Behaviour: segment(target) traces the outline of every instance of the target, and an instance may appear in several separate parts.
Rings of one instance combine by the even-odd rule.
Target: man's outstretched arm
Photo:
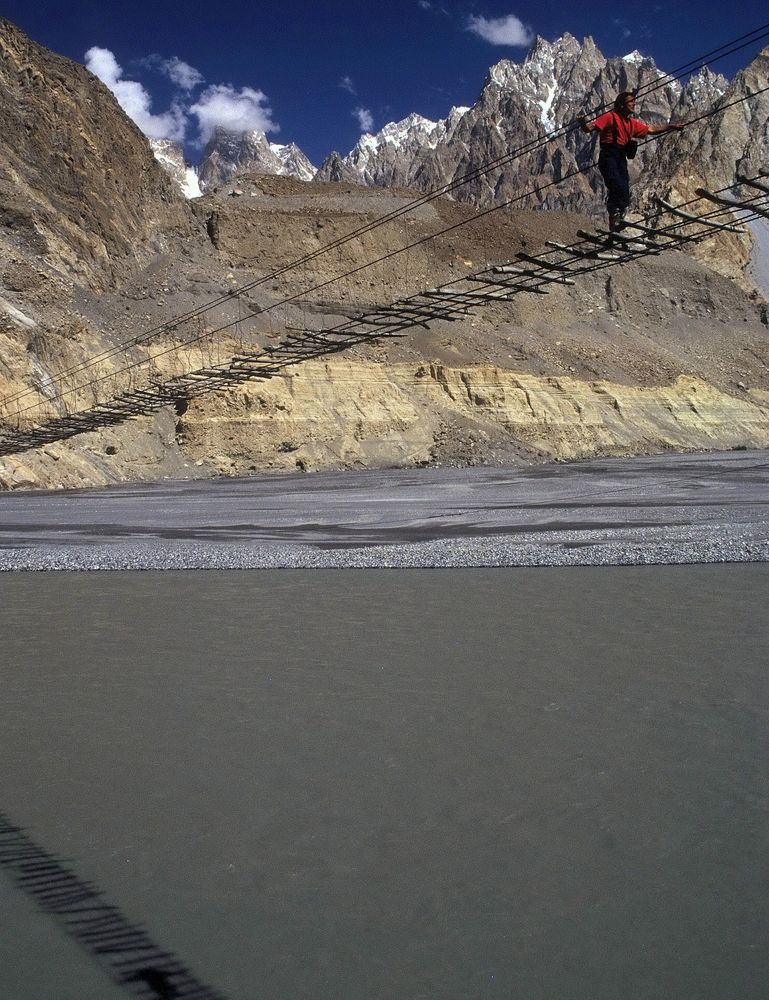
[[[659,135],[674,131],[680,131],[685,127],[685,123],[677,122],[672,122],[666,124],[651,126],[648,127],[648,134],[653,135]]]
[[[589,133],[597,130],[597,126],[595,120],[588,122],[586,115],[578,115],[575,119],[580,126],[581,130],[586,133]]]

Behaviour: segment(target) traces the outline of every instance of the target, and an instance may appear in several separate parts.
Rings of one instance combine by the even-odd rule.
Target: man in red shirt
[[[612,232],[622,227],[622,220],[630,202],[630,192],[627,162],[628,143],[636,139],[683,129],[684,123],[673,123],[651,126],[631,116],[635,108],[635,95],[630,92],[621,92],[614,101],[614,110],[605,113],[589,123],[584,115],[576,116],[583,132],[600,131],[600,151],[598,165],[607,190],[607,207],[609,215],[609,227]]]

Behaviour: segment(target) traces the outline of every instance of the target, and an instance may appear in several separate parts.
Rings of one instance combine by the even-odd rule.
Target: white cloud
[[[279,126],[271,120],[272,111],[266,103],[268,99],[263,92],[245,86],[239,90],[228,84],[220,84],[207,87],[199,96],[197,102],[189,108],[189,113],[197,117],[199,129],[199,142],[204,143],[210,139],[216,127],[220,126],[230,131],[237,132],[253,130],[279,132]]]
[[[358,121],[361,132],[371,132],[373,128],[373,117],[370,110],[360,107],[353,110],[352,114]]]
[[[181,89],[187,94],[196,87],[204,82],[204,78],[199,71],[182,60],[175,56],[169,59],[161,61],[160,66],[161,70]]]
[[[125,112],[148,138],[166,138],[183,142],[186,125],[186,116],[182,108],[176,104],[168,111],[157,116],[150,112],[151,96],[139,82],[122,79],[123,71],[110,50],[94,46],[85,53],[86,67],[103,82],[112,92]]]
[[[197,102],[189,106],[190,92],[204,82],[203,74],[176,56],[166,60],[154,54],[136,62],[146,69],[161,70],[185,96],[178,95],[167,112],[155,115],[151,111],[151,95],[139,81],[123,79],[123,70],[110,50],[94,46],[85,53],[86,65],[113,93],[126,113],[149,138],[166,138],[183,142],[190,116],[196,116],[199,130],[198,142],[204,144],[210,137],[218,125],[234,132],[257,130],[264,132],[278,132],[280,127],[273,120],[267,96],[259,90],[244,86],[239,90],[228,84],[210,85],[198,95]]]
[[[338,87],[342,89],[353,95],[357,95],[357,91],[353,82],[352,78],[348,75],[341,78],[339,82]]]
[[[527,46],[533,41],[533,32],[517,16],[510,14],[504,17],[487,19],[481,16],[470,16],[467,25],[467,30],[477,35],[491,44],[511,46]]]
[[[188,94],[195,88],[204,82],[204,77],[198,70],[176,56],[165,58],[157,54],[152,55],[131,61],[133,66],[161,73],[169,78],[178,90]]]

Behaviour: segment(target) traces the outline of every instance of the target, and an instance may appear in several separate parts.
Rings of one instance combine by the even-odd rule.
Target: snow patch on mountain
[[[198,184],[197,172],[195,168],[188,165],[185,161],[183,146],[180,142],[164,139],[150,139],[149,142],[155,158],[187,198],[199,197],[202,193]]]
[[[187,167],[185,171],[185,177],[182,186],[182,193],[189,199],[201,197],[203,193],[200,187],[198,173],[196,167]]]
[[[636,49],[622,57],[622,61],[636,66],[642,65],[645,57]]]
[[[293,177],[305,181],[311,181],[317,172],[317,168],[309,160],[295,143],[281,145],[269,142],[269,148],[277,157],[280,161],[282,168],[280,175]]]
[[[548,89],[545,99],[539,102],[541,110],[540,120],[548,131],[555,129],[555,123],[552,114],[552,108],[557,86],[554,80]]]

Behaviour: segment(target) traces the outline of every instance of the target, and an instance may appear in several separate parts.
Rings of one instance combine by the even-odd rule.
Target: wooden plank
[[[623,221],[623,230],[632,229],[650,237],[660,238],[664,238],[676,243],[681,242],[682,238],[676,234],[668,233],[663,230],[659,230],[642,224],[637,222]]]
[[[521,292],[544,292],[543,290],[532,286],[527,282],[534,281],[542,283],[573,284],[571,280],[556,274],[547,274],[533,269],[495,268],[499,273],[509,273],[512,279],[519,278],[523,280],[514,284],[510,281],[481,278],[473,279],[486,284],[495,284],[507,287],[512,291]]]
[[[747,213],[759,215],[764,218],[769,218],[769,209],[751,204],[746,204],[712,194],[704,189],[697,188],[696,193],[713,202],[727,207],[733,210],[743,211]]]
[[[604,260],[622,260],[622,254],[617,253],[617,249],[616,244],[610,243],[604,236],[600,236],[596,233],[590,233],[585,229],[577,229],[577,236],[581,236],[583,240],[587,240],[590,243],[594,243],[601,248],[602,252],[608,256],[601,258]],[[597,256],[594,252],[585,256]]]
[[[727,207],[731,209],[737,209],[747,207],[736,201],[711,192],[704,188],[698,187],[694,191],[699,197],[710,201],[715,204]]]
[[[613,240],[618,241],[629,250],[637,252],[640,248],[645,253],[652,253],[657,255],[661,253],[663,248],[641,237],[600,229],[596,231],[601,235],[609,237]]]
[[[556,275],[546,276],[533,272],[529,272],[527,276],[527,280],[533,280],[547,283],[551,283],[567,285],[575,285],[574,280],[561,275]],[[509,280],[499,279],[493,279],[484,279],[485,283],[496,285],[517,291],[529,291],[533,289],[524,284],[511,284]]]
[[[574,259],[568,263],[573,265],[580,260],[584,261],[607,260],[621,260],[620,256],[615,253],[602,253],[598,251],[588,250],[579,250],[573,247],[564,247],[563,249],[571,254]],[[574,267],[570,267],[571,273],[578,274],[583,272],[579,269]]]
[[[463,301],[468,301],[472,303],[479,301],[486,302],[503,301],[506,297],[498,293],[478,291],[466,291],[456,292],[442,291],[439,289],[435,294],[439,296],[445,295],[450,298],[459,298]]]
[[[519,260],[523,260],[532,263],[545,270],[568,270],[566,265],[554,262],[545,261],[538,257],[521,252],[520,252],[515,255]]]
[[[697,216],[682,210],[670,204],[663,199],[657,198],[658,203],[667,211],[690,222],[696,223],[715,230],[719,230],[743,234],[744,232],[743,228],[732,225],[715,223],[711,220],[703,219]]]
[[[769,194],[769,185],[764,184],[755,179],[750,179],[740,174],[736,174],[736,180],[740,185],[744,185],[752,187],[765,193]]]
[[[526,269],[507,265],[492,268],[492,273],[509,274],[516,276],[534,276],[537,272],[531,269]],[[485,279],[477,279],[480,280],[487,280]]]

